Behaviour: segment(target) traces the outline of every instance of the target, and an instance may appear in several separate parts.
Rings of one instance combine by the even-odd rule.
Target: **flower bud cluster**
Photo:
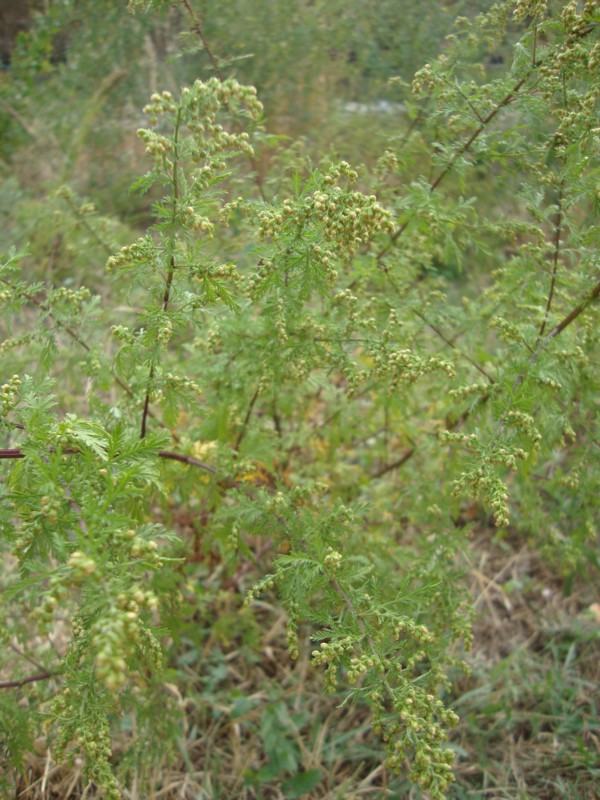
[[[153,592],[145,590],[138,586],[118,595],[114,606],[110,608],[109,613],[98,618],[90,627],[91,645],[96,653],[96,670],[99,678],[111,692],[118,692],[124,685],[128,677],[127,661],[133,657],[139,648],[149,652],[154,664],[161,647],[144,624],[139,612],[144,608],[156,608],[158,604],[157,599]]]
[[[350,323],[356,323],[358,320],[358,297],[352,293],[351,289],[345,289],[336,292],[333,299],[336,304],[347,306],[347,316]]]
[[[308,200],[308,207],[319,221],[325,240],[331,242],[341,257],[352,258],[360,245],[367,242],[380,232],[393,233],[394,225],[392,214],[381,206],[374,195],[366,196],[359,192],[348,193],[337,186],[327,191],[316,192]]]
[[[273,496],[269,498],[265,506],[268,511],[272,511],[276,513],[284,511],[289,508],[289,501],[287,496],[281,491],[277,491]]]
[[[327,547],[327,553],[324,559],[324,565],[334,572],[338,570],[342,564],[343,558],[342,554],[335,550],[331,547]]]
[[[110,729],[107,717],[86,697],[89,687],[82,688],[76,685],[68,685],[53,699],[49,712],[55,717],[63,720],[63,724],[59,729],[54,745],[54,755],[58,762],[62,761],[66,756],[68,749],[74,742],[78,751],[84,753],[86,757],[84,772],[84,781],[92,781],[101,789],[103,798],[107,800],[122,800],[123,795],[120,789],[109,760],[112,754]]]
[[[228,263],[223,263],[211,266],[208,269],[204,268],[200,272],[196,272],[194,276],[195,277],[201,280],[205,275],[209,275],[211,278],[222,279],[229,279],[235,282],[239,282],[244,280],[244,276],[239,271],[236,264],[230,262]]]
[[[559,480],[560,484],[572,490],[578,489],[580,480],[580,474],[578,470],[573,470],[572,472],[566,475],[561,476]]]
[[[99,375],[102,369],[102,363],[96,354],[92,352],[88,354],[84,360],[78,363],[83,373],[89,377],[95,377]]]
[[[440,369],[450,377],[454,377],[455,373],[454,365],[449,361],[433,356],[425,358],[415,355],[410,349],[401,349],[395,350],[390,348],[385,351],[373,352],[374,370],[378,377],[391,378],[391,387],[395,388],[401,383],[410,385],[420,378]]]
[[[331,185],[342,180],[346,180],[348,184],[352,185],[358,180],[358,173],[353,169],[349,163],[345,161],[341,161],[329,167],[323,179],[324,185]]]
[[[169,387],[183,391],[187,391],[198,395],[202,395],[202,389],[199,384],[189,378],[175,375],[169,372],[165,377],[165,382]]]
[[[237,523],[232,525],[232,526],[230,531],[227,536],[225,543],[225,550],[230,554],[237,554],[239,549],[240,543],[240,531],[239,527]]]
[[[466,493],[470,489],[475,496],[481,496],[491,507],[493,511],[495,524],[499,527],[506,527],[509,521],[508,508],[508,495],[505,484],[494,472],[484,460],[482,465],[468,472],[463,472],[459,479],[453,481],[453,496],[458,497]]]
[[[376,654],[364,654],[359,656],[352,656],[350,659],[350,665],[347,674],[347,679],[350,684],[355,684],[363,674],[375,669],[380,673],[385,673],[386,661]]]
[[[27,518],[23,514],[20,529],[20,534],[15,541],[11,553],[17,560],[22,561],[27,555],[29,550],[32,546],[39,535],[43,533],[43,527],[39,518],[35,519]]]
[[[471,604],[466,601],[459,603],[451,612],[448,620],[448,610],[447,599],[443,598],[442,592],[436,592],[434,599],[436,607],[439,608],[445,619],[444,625],[447,625],[453,641],[462,640],[465,650],[471,651],[473,643],[473,621],[475,617],[475,612]],[[466,663],[459,659],[448,661],[464,671],[468,672],[471,670]],[[440,674],[440,683],[447,685],[444,676]]]
[[[213,353],[217,353],[223,348],[223,337],[221,329],[217,321],[207,328],[204,340],[198,339],[194,341],[194,347],[198,346],[205,347],[208,352]]]
[[[31,333],[17,337],[7,338],[0,342],[0,353],[3,353],[15,348],[20,347],[29,343],[34,340],[34,335]]]
[[[340,661],[342,657],[353,650],[356,643],[352,637],[346,637],[330,643],[326,642],[322,642],[319,650],[312,650],[312,665],[325,665],[326,669],[324,675],[324,687],[326,692],[331,693],[335,691],[337,687],[337,678]]]
[[[281,206],[264,209],[258,215],[258,234],[261,241],[269,239],[275,242],[304,231],[309,223],[331,247],[324,250],[318,245],[313,247],[311,254],[314,260],[321,264],[329,275],[330,282],[335,280],[332,262],[333,257],[352,258],[360,245],[367,242],[380,232],[384,231],[390,233],[394,230],[393,215],[381,206],[374,195],[367,196],[357,191],[351,192],[333,184],[335,177],[344,172],[339,164],[339,169],[330,170],[323,179],[323,189],[315,191],[312,195],[295,200],[285,199]]]
[[[97,565],[93,558],[86,554],[80,551],[74,551],[70,556],[67,562],[67,565],[71,571],[71,582],[75,584],[83,583],[85,579],[97,572]]]
[[[49,432],[48,436],[49,442],[60,448],[68,448],[76,445],[75,432],[68,420],[63,420],[55,425],[53,430]]]
[[[561,11],[561,17],[562,23],[566,32],[572,35],[578,35],[589,20],[585,20],[585,10],[580,15],[577,0],[569,0],[564,5]],[[589,8],[588,11],[594,10],[594,3],[588,3]]]
[[[299,655],[298,624],[299,610],[296,603],[291,603],[288,607],[288,616],[286,630],[286,636],[288,651],[291,659],[296,660]]]
[[[501,338],[508,343],[520,343],[523,341],[523,337],[516,325],[501,317],[496,317],[491,320],[490,324],[492,328],[496,328],[499,332]]]
[[[37,621],[42,629],[50,629],[53,619],[54,613],[59,605],[60,597],[58,593],[49,590],[44,593],[40,605],[31,612],[31,618]]]
[[[72,290],[65,287],[60,287],[52,291],[48,299],[49,303],[53,304],[58,303],[64,303],[73,306],[78,306],[90,299],[91,293],[88,288],[82,287],[77,290]]]
[[[563,445],[567,445],[570,441],[570,443],[576,442],[577,436],[575,431],[569,422],[565,422],[563,426],[562,435],[562,439]]]
[[[411,86],[411,90],[413,95],[418,98],[423,96],[430,92],[436,85],[439,81],[434,74],[430,64],[427,63],[415,73]]]
[[[426,626],[416,623],[413,619],[406,617],[399,621],[396,627],[396,639],[403,639],[407,638],[421,645],[429,644],[433,642],[434,638]]]
[[[403,684],[394,694],[393,708],[395,716],[386,715],[381,709],[375,711],[374,725],[386,742],[386,766],[396,772],[401,772],[405,767],[406,756],[412,755],[410,774],[410,778],[424,790],[428,792],[428,796],[436,800],[443,800],[447,788],[453,780],[452,769],[455,754],[444,746],[447,736],[447,728],[456,725],[458,717],[452,710],[448,709],[434,695],[414,686]]]
[[[170,92],[154,93],[144,111],[150,118],[151,126],[157,126],[161,117],[170,116],[176,134],[171,138],[147,129],[139,129],[138,134],[146,146],[146,152],[154,157],[157,169],[169,169],[180,154],[181,144],[180,128],[185,125],[190,135],[185,141],[186,155],[195,163],[205,162],[193,175],[198,188],[204,188],[209,182],[212,175],[224,169],[225,165],[224,155],[239,152],[252,156],[253,152],[247,132],[231,133],[216,121],[220,110],[257,120],[262,112],[262,106],[256,98],[255,87],[242,86],[234,80],[220,81],[213,77],[207,83],[197,80],[192,87],[183,88],[179,99],[176,103]]]
[[[298,359],[298,360],[290,363],[288,367],[288,373],[290,381],[294,382],[301,383],[307,378],[311,371],[311,364],[304,359]]]
[[[166,90],[161,93],[156,92],[151,95],[150,102],[143,108],[143,112],[147,115],[151,116],[153,124],[158,123],[158,117],[166,113],[172,113],[176,112],[177,108],[170,91]]]
[[[163,562],[158,551],[158,544],[152,539],[143,538],[132,529],[128,531],[128,535],[131,536],[131,543],[130,552],[132,557],[136,559],[142,559],[157,567],[161,566]]]
[[[274,324],[280,346],[283,347],[286,345],[288,339],[287,324],[284,302],[283,298],[278,298],[276,305],[276,312],[274,320]]]
[[[111,332],[113,336],[121,342],[125,344],[135,344],[136,338],[127,326],[123,325],[113,325],[111,328]]]
[[[352,637],[345,637],[333,642],[322,642],[319,649],[313,650],[311,654],[312,658],[312,663],[314,666],[332,663],[339,660],[342,656],[354,649],[355,641]]]
[[[535,426],[534,419],[530,415],[523,412],[515,411],[509,411],[507,416],[509,421],[513,425],[530,440],[533,444],[534,449],[539,450],[542,438],[541,434]]]
[[[255,584],[247,593],[244,603],[245,607],[249,606],[252,602],[255,599],[264,592],[274,588],[278,580],[278,576],[275,574],[269,574]]]
[[[186,205],[180,209],[177,216],[179,223],[183,226],[202,233],[208,239],[213,238],[215,229],[213,223],[206,217],[200,214],[190,205]]]
[[[144,236],[133,243],[125,246],[115,255],[109,257],[106,264],[106,269],[109,273],[117,269],[126,269],[153,261],[156,253],[156,248],[154,243],[149,236]]]
[[[515,21],[519,22],[523,22],[526,18],[531,17],[538,20],[544,19],[547,9],[547,0],[516,0],[515,8],[513,14]]]
[[[5,383],[0,388],[0,415],[4,416],[10,411],[15,408],[19,401],[19,392],[22,382],[19,375],[15,374]]]
[[[154,157],[156,168],[165,168],[171,165],[175,154],[175,145],[171,139],[152,130],[146,129],[138,129],[137,134],[144,144],[146,154]],[[155,124],[156,120],[152,120]]]
[[[478,435],[474,433],[469,434],[461,433],[445,430],[440,430],[437,435],[442,443],[450,443],[463,444],[472,449],[480,450],[480,444]]]
[[[377,176],[383,179],[384,178],[395,175],[398,170],[399,163],[397,155],[392,150],[386,150],[382,156],[378,160],[375,168],[375,172]]]
[[[353,398],[362,385],[369,379],[370,375],[368,370],[358,370],[352,365],[348,363],[341,368],[341,373],[346,382],[346,393],[349,398]]]
[[[560,390],[563,388],[561,383],[555,379],[550,377],[546,375],[537,374],[534,379],[541,385],[546,386],[554,390]]]
[[[173,324],[170,318],[163,313],[161,321],[156,332],[156,338],[160,345],[166,348],[173,334]]]
[[[450,396],[456,399],[464,399],[468,397],[477,396],[481,397],[489,395],[492,387],[488,384],[482,383],[473,383],[469,385],[465,385],[449,391]]]
[[[554,138],[556,155],[566,155],[568,146],[574,141],[580,138],[583,131],[599,135],[600,129],[598,122],[597,97],[598,91],[597,89],[584,95],[573,97],[567,109],[557,108],[554,112],[560,123]],[[579,55],[585,63],[584,68],[587,72],[587,51],[581,46]]]

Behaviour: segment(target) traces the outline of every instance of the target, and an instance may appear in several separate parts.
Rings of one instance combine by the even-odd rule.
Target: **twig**
[[[34,675],[24,679],[8,681],[4,681],[0,682],[0,689],[20,687],[29,683],[44,680],[51,678],[55,674],[46,672],[41,674]]]
[[[0,105],[9,115],[13,117],[26,132],[36,143],[40,144],[40,136],[19,113],[10,105],[0,98]]]
[[[193,466],[213,474],[218,474],[216,469],[195,458],[195,457],[170,451],[158,451],[158,457],[168,460],[172,460]],[[17,459],[25,458],[26,454],[20,449],[0,449],[0,460]],[[61,451],[65,454],[79,454],[81,451],[71,448]],[[81,509],[74,509],[79,511],[81,514]]]
[[[158,456],[163,459],[172,460],[193,466],[213,474],[217,474],[217,470],[194,457],[169,451],[159,451]]]
[[[528,367],[536,360],[540,353],[549,342],[563,331],[576,319],[581,315],[592,302],[600,296],[600,280],[588,295],[588,297],[577,306],[541,340],[528,361]],[[516,379],[513,387],[513,391],[521,385],[527,374],[527,370],[524,370]]]
[[[192,21],[192,29],[197,33],[201,40],[205,50],[213,66],[216,75],[219,80],[223,80],[223,78],[218,60],[213,52],[207,39],[204,33],[201,18],[196,15],[189,2],[189,0],[181,0],[186,9]]]
[[[552,269],[550,286],[546,306],[544,318],[541,325],[538,338],[542,338],[547,324],[552,304],[555,287],[560,251],[560,244],[562,217],[562,203],[564,182],[561,182],[557,202],[557,212],[555,222],[555,230]]]
[[[401,457],[392,463],[384,465],[371,476],[372,479],[377,479],[392,471],[399,468],[411,458],[416,451],[416,447],[412,447],[405,451]]]
[[[256,389],[251,400],[241,429],[234,445],[234,451],[238,452],[242,441],[246,433],[252,412],[260,392],[260,383]]]
[[[410,310],[426,324],[443,342],[454,350],[481,374],[486,378],[491,385],[495,384],[495,380],[489,373],[462,350],[450,339],[448,339],[438,326],[428,320],[422,312],[411,306],[409,306]]]
[[[46,671],[44,666],[38,662],[32,657],[20,649],[19,647],[12,643],[10,643],[9,646],[11,650],[29,662],[38,669],[44,672]]]

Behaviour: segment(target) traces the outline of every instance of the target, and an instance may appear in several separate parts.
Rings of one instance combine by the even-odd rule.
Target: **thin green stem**
[[[557,213],[555,218],[554,237],[554,243],[552,263],[552,269],[550,285],[544,316],[539,332],[539,340],[543,337],[551,309],[555,288],[560,252],[561,231],[562,219],[562,204],[564,183],[561,181],[557,202]]]

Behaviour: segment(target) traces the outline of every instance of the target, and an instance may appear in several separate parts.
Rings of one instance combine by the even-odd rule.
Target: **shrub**
[[[417,73],[405,101],[411,122],[405,136],[392,139],[372,171],[325,159],[315,167],[290,148],[274,161],[279,170],[267,186],[255,180],[255,150],[264,140],[261,105],[253,88],[219,76],[194,82],[177,93],[155,92],[144,109],[149,124],[138,132],[152,166],[133,188],[152,197],[153,223],[133,242],[113,248],[124,231],[66,184],[54,196],[64,237],[97,263],[101,250],[108,254],[105,276],[89,275],[93,290],[48,282],[23,250],[10,253],[0,270],[3,315],[1,422],[6,439],[0,510],[6,572],[2,610],[4,640],[41,670],[29,676],[23,662],[5,686],[33,687],[28,711],[3,694],[4,748],[17,769],[37,730],[50,737],[55,759],[84,756],[88,776],[112,799],[123,795],[111,763],[111,720],[120,713],[138,714],[137,741],[176,741],[176,712],[162,714],[164,676],[186,620],[207,599],[188,587],[203,578],[194,564],[210,551],[228,576],[218,590],[238,592],[257,540],[273,563],[246,592],[247,615],[260,594],[274,591],[287,610],[289,658],[308,646],[329,690],[346,687],[347,696],[371,706],[374,729],[385,743],[385,764],[400,771],[409,760],[410,777],[433,797],[443,796],[452,779],[452,752],[445,743],[456,716],[448,706],[449,670],[461,664],[461,641],[469,647],[469,604],[460,580],[466,536],[460,504],[477,502],[501,529],[513,518],[569,571],[596,561],[594,499],[600,489],[598,471],[588,468],[597,444],[598,328],[598,13],[594,2],[555,9],[535,0],[518,0],[458,24],[439,57]],[[512,62],[501,76],[481,74],[481,56],[503,47],[512,25],[519,29]],[[193,520],[194,541],[176,534],[175,517],[184,512]]]

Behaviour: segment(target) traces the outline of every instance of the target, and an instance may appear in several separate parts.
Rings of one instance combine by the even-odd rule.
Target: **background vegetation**
[[[600,729],[596,696],[599,658],[598,539],[598,364],[599,11],[595,2],[423,2],[419,4],[342,2],[139,2],[52,0],[0,7],[4,28],[0,82],[0,333],[0,435],[0,527],[4,565],[0,613],[5,648],[0,659],[0,785],[5,797],[231,798],[370,797],[591,798],[597,793]]]

